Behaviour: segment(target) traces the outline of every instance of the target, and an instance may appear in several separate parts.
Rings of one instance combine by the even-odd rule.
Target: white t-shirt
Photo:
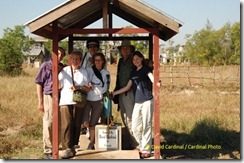
[[[72,105],[77,103],[75,102],[73,102],[73,90],[69,89],[71,88],[73,84],[72,80],[71,67],[69,66],[67,66],[63,68],[63,70],[59,73],[58,78],[60,82],[61,86],[61,96],[59,105]],[[81,67],[81,68],[77,70],[73,70],[74,77],[74,81],[76,86],[88,86],[88,78],[87,73],[85,69]]]
[[[89,67],[85,70],[87,70],[89,82],[91,83],[94,89],[95,90],[90,90],[87,95],[87,100],[92,101],[97,101],[102,99],[103,98],[103,94],[110,88],[108,88],[110,84],[110,74],[106,69],[102,69],[100,72],[102,76],[104,82],[104,86],[100,79],[96,76],[92,68]]]
[[[81,66],[84,68],[92,67],[92,65],[94,64],[90,63],[88,59],[91,57],[92,57],[92,56],[90,52],[85,52],[83,55],[83,60],[85,60],[80,63],[84,62],[83,63]]]

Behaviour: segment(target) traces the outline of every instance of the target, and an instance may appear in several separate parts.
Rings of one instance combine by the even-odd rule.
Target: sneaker
[[[73,148],[70,150],[74,153],[74,157],[76,155],[76,151],[75,148]]]
[[[88,144],[87,150],[95,150],[95,148],[93,143],[89,143],[89,146]]]
[[[52,154],[53,153],[44,153],[44,159],[53,159]]]
[[[150,154],[148,153],[142,153],[141,156],[143,158],[149,158],[150,156]]]
[[[71,148],[73,149],[69,148],[65,150],[63,154],[62,153],[60,157],[63,159],[67,159],[75,156],[75,152],[76,153],[73,148]]]
[[[74,147],[75,149],[80,148],[80,145],[74,145]]]
[[[81,134],[86,134],[86,132],[87,128],[82,128],[81,131],[80,135]]]

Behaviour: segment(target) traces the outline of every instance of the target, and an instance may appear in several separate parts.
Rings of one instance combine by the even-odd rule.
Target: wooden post
[[[58,98],[59,98],[58,95],[58,37],[57,26],[57,22],[54,22],[53,25],[53,31],[54,31],[53,35],[53,39],[52,50],[53,48],[52,57],[52,82],[53,80],[52,94],[53,106],[52,104],[53,113],[52,132],[52,152],[53,159],[58,159],[59,157],[58,149],[59,143],[58,145],[59,140],[59,136],[58,138],[59,132],[59,123],[58,125],[59,117]]]
[[[108,21],[109,27],[109,29],[112,29],[113,27],[113,17],[111,9],[111,6],[109,6],[108,9],[108,16],[109,14],[108,18],[109,16],[108,20],[109,22]],[[109,39],[112,40],[112,34],[109,34]]]
[[[159,39],[158,35],[154,35],[153,38],[153,53],[154,51],[153,59],[154,65],[153,63],[154,68],[153,72],[154,78],[153,88],[154,98],[154,155],[155,159],[160,159],[160,103],[159,99],[160,95],[160,90],[157,84],[159,81]]]
[[[70,65],[71,66],[72,62],[71,64],[71,60],[70,55],[73,50],[73,35],[71,35],[69,36],[68,49],[68,65]]]
[[[214,86],[216,84],[215,79],[215,66],[213,66],[213,78]]]
[[[200,66],[200,70],[201,78],[201,84],[203,87],[203,67]]]
[[[191,86],[190,77],[189,73],[190,75],[190,70],[188,65],[187,67],[187,74],[188,78],[189,86]]]
[[[103,0],[103,27],[104,29],[108,28],[108,7],[107,0]]]
[[[152,55],[153,57],[153,35],[151,34],[149,34],[149,60],[153,60]]]
[[[173,67],[171,65],[170,68],[170,75],[171,79],[170,84],[170,88],[174,87],[173,86],[173,69],[172,71]]]

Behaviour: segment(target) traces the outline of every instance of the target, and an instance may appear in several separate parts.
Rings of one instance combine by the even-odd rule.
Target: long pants
[[[87,100],[84,110],[83,119],[83,124],[86,123],[90,124],[89,125],[90,142],[90,143],[94,144],[95,142],[95,126],[98,122],[102,112],[103,108],[103,100],[95,101],[91,101]]]
[[[44,153],[52,153],[52,127],[53,117],[52,100],[52,96],[50,95],[43,95],[44,108],[43,119],[43,143]],[[58,127],[59,135],[59,140],[58,144],[60,144],[60,112],[59,114],[59,129]]]
[[[52,153],[52,122],[53,118],[52,113],[53,113],[52,104],[52,99],[51,95],[43,95],[44,105],[43,123],[43,143],[44,153]]]
[[[69,148],[73,148],[74,145],[78,144],[79,140],[81,127],[82,117],[83,107],[81,107],[77,105],[65,105],[60,107],[61,119],[61,138],[62,148],[65,149]]]
[[[132,130],[134,135],[136,139],[139,144],[138,148],[140,148],[141,152],[144,153],[151,153],[152,143],[152,125],[153,107],[153,99],[151,100],[149,100],[142,103],[135,103],[135,104],[132,116]]]
[[[138,144],[133,135],[132,128],[132,116],[134,105],[134,95],[132,90],[131,90],[127,92],[119,95],[119,103],[121,118],[125,127],[129,132],[129,139],[131,147],[131,148],[135,148],[139,145]]]

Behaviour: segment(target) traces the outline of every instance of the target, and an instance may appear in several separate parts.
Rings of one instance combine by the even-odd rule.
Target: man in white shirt
[[[81,65],[83,68],[92,67],[93,63],[94,65],[92,58],[92,56],[98,52],[100,46],[99,41],[94,39],[89,39],[91,40],[87,40],[86,46],[88,50],[88,52],[85,52],[83,55],[83,60],[81,64]]]

